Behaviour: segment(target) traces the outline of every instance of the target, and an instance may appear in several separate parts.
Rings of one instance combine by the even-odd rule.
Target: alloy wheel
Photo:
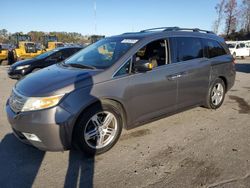
[[[99,112],[92,116],[87,123],[84,132],[84,139],[88,146],[94,149],[99,149],[103,148],[113,141],[117,132],[118,128],[118,123],[116,118],[114,114],[110,112],[104,111],[103,112]]]
[[[222,102],[224,94],[224,89],[221,83],[217,83],[217,85],[216,83],[212,90],[211,100],[213,104],[213,105],[217,106]]]

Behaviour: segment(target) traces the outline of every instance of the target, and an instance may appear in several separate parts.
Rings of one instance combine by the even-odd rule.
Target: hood
[[[36,61],[36,59],[25,59],[27,60],[22,60],[17,62],[10,66],[12,67],[23,66],[24,65],[31,64],[31,63]]]
[[[36,72],[29,75],[18,82],[15,87],[17,91],[25,96],[32,97],[36,97],[51,96],[61,94],[68,93],[75,89],[89,86],[93,84],[93,80],[92,77],[102,71],[101,70],[83,69],[76,68],[70,67],[65,67],[62,65],[57,64],[48,67]]]

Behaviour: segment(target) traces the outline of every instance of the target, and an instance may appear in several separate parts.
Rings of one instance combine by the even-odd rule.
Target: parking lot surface
[[[237,60],[237,73],[235,85],[227,94],[224,103],[221,108],[215,111],[199,107],[153,122],[132,130],[124,131],[116,146],[108,152],[94,158],[87,158],[82,154],[75,151],[55,152],[43,152],[19,142],[13,135],[5,113],[5,103],[16,81],[7,78],[7,66],[0,66],[0,187],[106,187],[211,187],[250,187],[250,60]]]

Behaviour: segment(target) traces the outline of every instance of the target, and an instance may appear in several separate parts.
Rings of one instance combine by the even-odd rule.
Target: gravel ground
[[[87,158],[83,155],[75,151],[55,152],[43,152],[19,142],[12,134],[5,112],[5,103],[10,93],[15,81],[8,78],[6,73],[7,67],[2,65],[0,69],[0,187],[98,187],[173,187],[214,187],[218,188],[227,187],[250,187],[250,83],[250,60],[237,60],[237,75],[235,85],[227,94],[224,104],[221,108],[215,111],[202,108],[195,108],[157,121],[123,133],[120,140],[112,150],[94,158]]]

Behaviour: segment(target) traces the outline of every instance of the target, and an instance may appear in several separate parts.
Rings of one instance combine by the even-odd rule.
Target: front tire
[[[224,81],[220,78],[217,78],[210,87],[208,93],[205,106],[206,107],[210,109],[218,109],[223,103],[225,97],[226,89]]]
[[[81,117],[80,117],[75,126],[73,136],[73,144],[80,150],[88,155],[97,155],[105,152],[112,148],[118,140],[120,136],[122,129],[122,119],[121,112],[119,106],[111,102],[99,102],[82,113]]]

